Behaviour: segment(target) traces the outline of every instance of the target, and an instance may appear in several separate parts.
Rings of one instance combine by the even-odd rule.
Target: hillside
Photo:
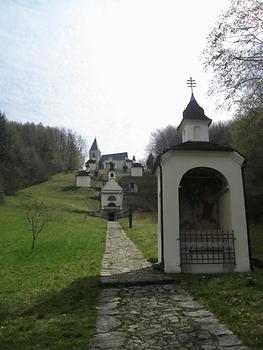
[[[93,199],[97,192],[92,189],[75,189],[74,184],[74,174],[58,174],[49,181],[20,191],[17,196],[8,197],[5,204],[0,205],[1,249],[0,261],[2,270],[0,284],[1,315],[0,342],[3,349],[21,350],[38,349],[81,349],[85,348],[89,338],[93,334],[96,315],[96,303],[98,292],[99,271],[104,250],[106,227],[106,221],[96,218],[86,216],[82,213],[88,209],[98,209],[99,202]],[[31,251],[31,238],[30,233],[26,225],[22,207],[33,201],[40,201],[50,208],[52,212],[52,219],[45,230],[41,232],[35,249]]]
[[[126,172],[118,170],[116,173],[116,181],[120,184],[123,189],[124,195],[124,208],[132,208],[137,211],[157,211],[157,178],[150,172],[144,172],[143,177],[132,177],[129,170]],[[104,170],[100,170],[98,179],[92,180],[92,184],[93,188],[97,190],[97,197],[101,188],[108,180],[108,171]],[[129,186],[132,183],[137,186],[138,190],[136,193],[131,192]]]
[[[145,172],[143,176],[139,177],[123,176],[119,178],[118,182],[122,187],[124,191],[124,198],[125,204],[128,208],[132,208],[138,211],[157,211],[157,180],[155,176],[149,172]],[[138,192],[134,193],[131,192],[129,186],[132,183],[137,186]]]

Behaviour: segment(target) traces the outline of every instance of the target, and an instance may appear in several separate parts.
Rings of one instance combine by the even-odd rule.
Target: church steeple
[[[101,153],[98,146],[96,138],[95,138],[89,151],[89,160],[94,161],[95,161],[97,165],[99,161],[101,156]]]
[[[182,133],[182,138],[183,142],[192,141],[209,141],[209,132],[208,128],[212,121],[212,120],[205,115],[204,110],[197,102],[194,96],[192,88],[193,88],[193,81],[191,77],[190,79],[191,84],[190,86],[192,91],[191,95],[191,99],[186,108],[183,112],[183,118],[180,124],[177,129]]]
[[[97,142],[96,138],[95,138],[90,149],[90,151],[100,150],[99,149],[97,143]]]
[[[210,119],[205,115],[204,110],[197,102],[195,98],[193,93],[192,92],[190,101],[187,106],[183,113],[183,119],[200,120],[208,120],[210,121],[209,125],[211,123],[211,119]]]

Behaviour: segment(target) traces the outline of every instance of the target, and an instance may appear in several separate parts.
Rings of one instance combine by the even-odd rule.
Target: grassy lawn
[[[133,226],[131,230],[129,227],[129,223],[128,218],[120,219],[120,222],[124,230],[128,236],[136,245],[142,252],[145,258],[148,259],[152,258],[157,257],[157,218],[156,213],[141,213],[135,212],[133,219]]]
[[[251,238],[252,252],[252,256],[259,259],[263,261],[263,226],[261,225],[251,225],[250,229],[251,233]]]
[[[91,189],[74,189],[74,174],[56,175],[49,181],[22,191],[16,196],[7,198],[6,202],[0,206],[0,223],[1,249],[0,260],[1,268],[0,291],[0,349],[20,350],[43,349],[60,350],[73,349],[87,349],[88,340],[95,332],[94,326],[96,318],[96,305],[98,293],[98,286],[99,272],[104,249],[106,221],[92,217],[85,217],[83,213],[87,208],[92,210],[98,207],[99,202],[94,199],[96,192]],[[21,203],[25,203],[30,198],[41,200],[55,212],[54,218],[40,235],[35,250],[31,250],[31,238],[21,208]]]
[[[263,350],[263,268],[250,273],[240,273],[220,275],[178,275],[177,282],[190,292],[195,298],[209,309],[249,346],[252,349],[259,350]],[[156,247],[157,235],[156,215],[152,214],[136,214],[134,218],[134,224],[132,229],[129,229],[127,219],[122,219],[121,224],[129,237],[143,253],[146,259],[157,255]],[[257,258],[263,260],[263,225],[253,225],[251,230],[252,256]]]

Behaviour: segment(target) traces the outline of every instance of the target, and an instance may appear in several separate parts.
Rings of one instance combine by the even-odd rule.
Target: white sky
[[[199,59],[205,46],[205,39],[215,22],[220,11],[226,8],[228,4],[227,0],[88,0],[6,0],[0,2],[0,108],[10,120],[41,122],[45,125],[60,126],[73,129],[85,138],[89,148],[96,135],[102,153],[110,153],[128,151],[130,158],[134,153],[137,159],[144,157],[145,149],[152,131],[170,124],[179,125],[183,111],[190,99],[190,91],[185,82],[191,76],[197,81],[195,96],[198,102],[205,110],[206,115],[215,121],[230,119],[226,111],[216,111],[215,102],[207,94],[209,77],[204,71]]]

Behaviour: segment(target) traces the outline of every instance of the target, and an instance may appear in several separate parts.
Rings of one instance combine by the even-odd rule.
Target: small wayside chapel
[[[143,176],[143,167],[140,163],[136,162],[134,162],[131,167],[131,176],[134,177],[139,177]]]
[[[158,157],[155,166],[155,171],[158,176],[158,259],[167,273],[200,273],[243,272],[250,271],[249,238],[247,228],[242,171],[246,159],[234,149],[209,142],[209,126],[212,120],[207,117],[192,93],[191,99],[183,114],[183,118],[178,128],[181,133],[183,142],[166,151]]]
[[[113,179],[109,179],[103,187],[102,187],[100,195],[101,203],[101,208],[107,215],[106,214],[108,221],[112,221],[116,220],[117,216],[117,215],[123,208],[123,190],[121,186]]]
[[[91,180],[90,173],[85,170],[82,170],[78,172],[76,176],[76,187],[90,187],[91,185]]]

